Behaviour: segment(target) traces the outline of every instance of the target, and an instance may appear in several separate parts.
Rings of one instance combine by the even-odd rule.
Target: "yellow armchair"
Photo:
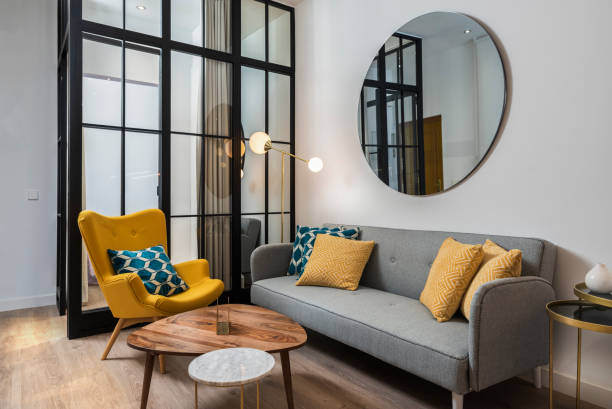
[[[105,360],[121,329],[139,322],[153,321],[164,317],[209,305],[223,293],[224,285],[222,281],[210,278],[209,265],[207,260],[195,260],[173,265],[177,272],[189,287],[187,291],[168,297],[151,294],[146,290],[142,281],[136,273],[116,275],[107,253],[107,249],[122,250],[138,250],[158,245],[162,245],[167,250],[166,220],[163,212],[156,208],[118,217],[107,217],[88,210],[81,212],[78,219],[78,224],[98,282],[104,296],[114,317],[119,319],[101,359]],[[163,373],[163,361],[160,355],[160,368]]]

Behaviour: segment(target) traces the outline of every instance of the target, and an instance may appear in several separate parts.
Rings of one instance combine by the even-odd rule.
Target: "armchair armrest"
[[[210,277],[209,264],[207,260],[203,259],[198,259],[176,264],[173,265],[179,276],[186,282],[188,286],[192,286],[198,283],[204,279]]]
[[[251,255],[251,274],[253,282],[269,278],[283,276],[287,274],[292,253],[293,246],[292,243],[283,243],[281,244],[270,244],[261,246],[255,249]]]
[[[158,311],[153,307],[156,295],[149,294],[140,278],[136,273],[128,273],[111,276],[101,284],[101,289],[114,317],[119,318],[135,318],[155,316]]]
[[[555,296],[552,284],[540,277],[525,276],[521,277],[495,280],[482,285],[475,294],[471,306],[468,341],[470,372],[469,376],[471,389],[477,391],[512,377],[525,373],[534,368],[548,362],[548,319],[545,307]]]

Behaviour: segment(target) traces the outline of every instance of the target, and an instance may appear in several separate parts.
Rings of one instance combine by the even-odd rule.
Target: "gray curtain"
[[[206,109],[204,147],[204,172],[205,182],[204,205],[206,214],[231,214],[231,140],[223,137],[231,137],[230,128],[231,121],[232,67],[228,63],[207,59],[205,65],[205,105]],[[231,288],[231,216],[204,216],[204,257],[209,261],[212,276],[223,280],[227,289]],[[230,0],[206,0],[206,47],[229,52],[230,42]]]

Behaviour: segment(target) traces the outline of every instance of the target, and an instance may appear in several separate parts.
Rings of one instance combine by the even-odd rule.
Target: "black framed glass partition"
[[[293,8],[265,0],[61,0],[57,15],[64,28],[59,57],[64,56],[66,97],[60,100],[59,117],[65,117],[66,138],[58,140],[59,177],[67,188],[58,194],[58,300],[65,292],[69,317],[68,334],[70,338],[108,330],[114,323],[95,278],[76,223],[80,210],[90,209],[112,217],[150,208],[161,208],[167,217],[169,255],[174,263],[202,257],[209,261],[212,276],[222,280],[233,301],[244,300],[249,291],[241,284],[243,275],[250,271],[244,261],[253,249],[243,236],[256,237],[255,245],[278,241],[280,191],[277,186],[281,176],[274,158],[253,157],[245,146],[252,132],[266,130],[275,142],[294,152],[294,25]],[[286,241],[293,237],[294,215],[293,161],[285,177],[287,182]],[[252,218],[260,222],[259,231],[245,232],[243,228]],[[57,80],[61,86],[61,68]]]

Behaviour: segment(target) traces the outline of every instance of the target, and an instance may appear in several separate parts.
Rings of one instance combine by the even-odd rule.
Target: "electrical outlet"
[[[27,200],[39,200],[39,191],[37,190],[28,190],[27,193]]]

